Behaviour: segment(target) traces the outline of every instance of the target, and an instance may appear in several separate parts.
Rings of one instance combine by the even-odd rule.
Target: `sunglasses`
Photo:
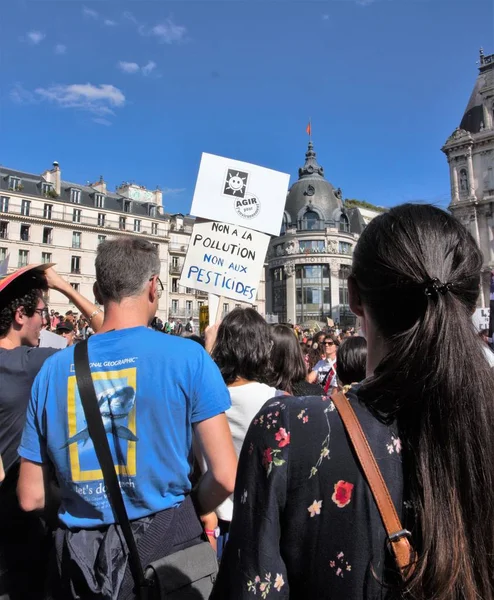
[[[324,341],[324,345],[330,345],[328,346],[335,345],[335,342],[333,341]]]

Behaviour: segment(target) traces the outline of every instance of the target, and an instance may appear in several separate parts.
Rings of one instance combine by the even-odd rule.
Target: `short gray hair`
[[[160,274],[160,261],[158,251],[153,244],[143,239],[132,236],[123,236],[118,238],[101,242],[98,247],[95,264],[97,284],[103,301],[111,301],[118,302],[127,297],[131,297],[140,295],[146,283],[154,276]]]

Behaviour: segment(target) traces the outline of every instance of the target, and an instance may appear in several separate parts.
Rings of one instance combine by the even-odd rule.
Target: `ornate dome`
[[[324,178],[324,169],[318,164],[312,141],[309,141],[304,167],[299,168],[299,179],[293,184],[288,193],[285,208],[286,216],[285,220],[286,224],[296,224],[309,219],[315,220],[316,216],[320,222],[327,224],[340,221],[341,214],[345,212],[343,208],[341,189],[335,190],[331,184]]]

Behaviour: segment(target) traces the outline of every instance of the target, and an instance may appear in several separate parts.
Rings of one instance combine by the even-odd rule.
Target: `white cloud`
[[[11,90],[10,97],[12,101],[18,104],[33,104],[36,100],[33,94],[28,90],[23,87],[21,83],[16,83]]]
[[[62,44],[57,44],[54,49],[55,53],[61,55],[66,53],[66,46]]]
[[[94,118],[92,119],[95,123],[106,126],[110,126],[113,124],[108,119],[102,118]]]
[[[124,18],[132,22],[137,25],[139,25],[139,23],[137,19],[135,17],[130,11],[127,11],[123,13]]]
[[[162,191],[163,196],[168,195],[173,195],[182,193],[187,190],[185,189],[187,188],[169,188],[165,187]]]
[[[329,20],[330,16],[329,18],[329,14],[323,14],[322,17],[323,20]]]
[[[27,34],[28,41],[29,40],[32,44],[36,45],[38,44],[46,37],[45,34],[39,31],[32,31]]]
[[[160,43],[165,43],[170,44],[183,41],[187,32],[186,28],[183,26],[175,24],[171,18],[168,18],[162,23],[156,25],[147,32],[143,27],[139,28],[139,32],[142,35],[150,35],[156,37]]]
[[[119,61],[118,65],[119,69],[126,73],[130,73],[130,74],[138,72],[140,68],[138,64],[134,62],[131,62]]]
[[[98,12],[92,9],[88,8],[84,6],[82,10],[83,14],[86,16],[96,19],[98,18],[99,14]]]
[[[142,73],[146,76],[150,74],[156,67],[156,63],[155,62],[150,60],[146,65],[142,67]]]
[[[85,84],[59,85],[55,85],[48,88],[37,88],[35,91],[42,99],[50,101],[63,108],[74,108],[90,112],[99,116],[110,115],[114,114],[113,108],[122,107],[125,103],[125,96],[119,89],[112,85],[106,84],[102,84],[98,86],[87,83]]]
[[[116,22],[110,19],[105,19],[104,22],[105,25],[110,26],[115,26],[116,24]]]

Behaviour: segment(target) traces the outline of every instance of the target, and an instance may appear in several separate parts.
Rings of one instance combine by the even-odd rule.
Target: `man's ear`
[[[103,304],[103,300],[101,294],[98,283],[96,281],[93,286],[93,292],[95,299],[98,304]]]
[[[14,322],[17,326],[21,327],[24,323],[26,318],[25,308],[22,306],[15,311],[14,318]]]
[[[360,295],[357,284],[354,278],[351,275],[348,279],[349,301],[350,308],[353,313],[360,317],[364,317],[364,310],[361,301]]]

